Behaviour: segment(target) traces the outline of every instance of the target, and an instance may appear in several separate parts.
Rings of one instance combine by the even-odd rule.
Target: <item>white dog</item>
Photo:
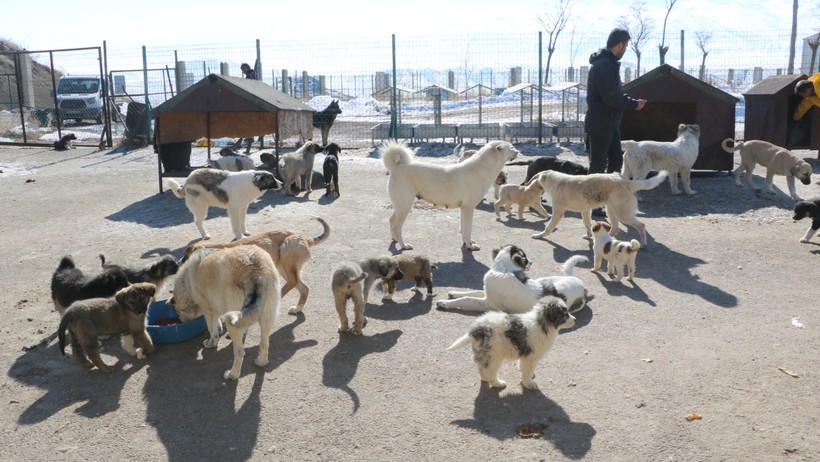
[[[270,255],[258,246],[239,246],[223,249],[206,248],[195,251],[176,273],[173,297],[168,302],[175,307],[179,320],[186,321],[204,315],[211,336],[202,344],[207,348],[217,348],[221,321],[225,323],[233,345],[234,357],[232,367],[224,373],[224,378],[234,380],[239,377],[245,353],[243,343],[248,328],[255,323],[259,324],[261,332],[258,357],[255,364],[261,368],[268,364],[269,338],[279,314],[280,298],[279,276]]]
[[[549,350],[557,338],[559,330],[574,327],[575,319],[561,300],[551,298],[535,304],[528,312],[521,314],[513,314],[494,312],[485,314],[476,319],[469,331],[453,343],[447,350],[451,350],[471,344],[474,356],[474,360],[478,367],[481,381],[487,382],[490,388],[504,388],[506,383],[498,379],[498,371],[504,360],[518,360],[522,387],[532,390],[539,388],[534,380],[536,366]]]
[[[624,150],[622,175],[631,179],[645,179],[650,171],[657,171],[664,170],[668,172],[672,194],[676,195],[682,193],[678,187],[678,173],[680,175],[683,188],[687,195],[693,195],[698,193],[690,188],[690,172],[698,157],[700,129],[698,125],[679,124],[677,139],[671,142],[623,140],[620,147]]]
[[[616,281],[621,281],[624,272],[623,268],[625,264],[628,270],[627,280],[632,281],[634,276],[636,267],[635,263],[640,244],[637,240],[623,241],[613,239],[609,234],[611,227],[608,223],[595,221],[593,225],[593,238],[594,264],[591,271],[594,272],[600,271],[603,259],[607,261],[607,275],[613,278],[615,270],[617,273]]]
[[[207,215],[209,205],[227,209],[235,239],[239,239],[250,234],[245,227],[246,215],[249,204],[269,189],[278,190],[282,185],[271,172],[257,171],[230,172],[214,169],[204,168],[195,170],[187,177],[185,184],[181,185],[171,178],[167,179],[167,185],[178,198],[184,198],[187,207],[193,215],[202,239],[210,239],[210,235],[204,230],[204,221]]]
[[[208,161],[208,167],[223,170],[234,172],[249,170],[253,170],[255,167],[251,158],[243,155],[227,155]]]
[[[733,141],[730,137],[722,141],[722,148],[726,151],[732,153],[740,150],[741,163],[733,172],[737,186],[741,186],[740,179],[740,173],[745,169],[745,180],[748,186],[755,191],[761,190],[752,181],[752,172],[757,164],[761,165],[766,167],[766,191],[770,194],[775,194],[772,188],[774,175],[782,175],[786,177],[789,193],[793,200],[800,201],[801,199],[796,192],[794,179],[798,179],[805,185],[810,185],[812,169],[811,164],[786,149],[768,142],[759,140],[737,141],[733,148],[728,145]]]
[[[490,141],[474,155],[462,162],[454,164],[434,164],[414,160],[413,153],[403,144],[389,141],[380,148],[381,157],[386,169],[390,174],[387,186],[388,194],[394,210],[390,218],[391,237],[403,249],[408,250],[414,247],[404,242],[402,236],[402,227],[417,197],[436,205],[460,209],[461,217],[461,232],[464,245],[471,250],[481,249],[471,240],[472,222],[475,209],[501,171],[505,163],[515,158],[520,153],[510,143],[502,141]]]
[[[529,207],[535,209],[539,214],[545,218],[549,218],[549,213],[546,211],[541,203],[541,197],[544,191],[542,185],[537,181],[532,181],[525,186],[513,184],[508,184],[501,186],[497,200],[494,205],[495,213],[496,217],[500,219],[500,209],[505,206],[508,219],[512,214],[512,204],[518,204],[518,216],[519,220],[523,220],[524,211]]]
[[[323,147],[315,142],[308,141],[296,151],[283,155],[279,161],[279,171],[282,176],[286,195],[294,195],[292,191],[292,186],[296,186],[298,190],[303,190],[312,191],[312,180],[315,155],[323,151]],[[304,175],[304,187],[302,187],[302,178]]]
[[[644,224],[637,219],[638,206],[635,191],[656,188],[667,176],[666,171],[660,171],[657,176],[642,180],[630,180],[617,173],[607,174],[572,175],[553,171],[544,171],[539,174],[538,180],[552,199],[553,214],[544,231],[532,235],[533,238],[541,238],[550,234],[557,226],[566,210],[581,212],[587,239],[591,239],[591,215],[592,209],[605,205],[607,214],[612,226],[613,237],[618,231],[619,222],[635,227],[641,235],[641,244],[645,247],[647,238]]]
[[[530,310],[535,303],[544,296],[551,295],[561,298],[573,313],[585,307],[588,293],[586,286],[579,278],[572,276],[573,269],[578,263],[587,261],[586,256],[573,256],[562,265],[561,276],[554,276],[531,279],[526,273],[532,264],[522,249],[514,245],[508,245],[493,251],[493,264],[484,276],[484,291],[448,291],[448,300],[438,300],[435,305],[439,309],[455,309],[469,311],[491,311],[496,310],[511,313],[522,313]]]

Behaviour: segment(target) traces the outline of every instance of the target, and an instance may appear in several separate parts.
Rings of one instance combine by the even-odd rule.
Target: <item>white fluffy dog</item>
[[[286,195],[293,196],[292,187],[296,186],[298,190],[312,191],[312,182],[315,154],[322,152],[324,148],[320,145],[312,141],[308,141],[296,151],[283,155],[279,161],[279,171],[282,176]],[[304,176],[304,188],[302,179]]]
[[[269,189],[277,190],[281,188],[281,184],[272,173],[265,171],[255,171],[229,172],[216,169],[204,168],[195,170],[187,177],[185,184],[181,185],[173,179],[167,179],[166,184],[176,197],[185,199],[186,205],[193,215],[202,239],[211,239],[209,235],[204,228],[204,223],[209,207],[213,206],[227,209],[235,239],[240,239],[244,236],[250,235],[245,224],[248,205]]]
[[[391,141],[381,146],[379,150],[385,167],[390,174],[387,186],[388,194],[394,210],[390,218],[391,237],[404,250],[413,249],[412,245],[404,242],[402,235],[402,227],[417,198],[427,201],[435,205],[460,209],[461,217],[461,232],[464,245],[471,250],[481,249],[471,240],[472,222],[475,209],[503,168],[505,163],[516,158],[519,153],[510,143],[502,141],[490,141],[475,154],[462,162],[454,164],[435,164],[415,160],[412,152],[403,144]]]
[[[471,344],[475,362],[478,367],[481,381],[487,382],[490,388],[504,388],[506,383],[498,379],[498,371],[504,360],[518,360],[522,387],[532,390],[539,388],[534,380],[536,366],[549,350],[557,338],[559,330],[574,327],[575,319],[561,300],[554,298],[550,298],[538,303],[527,312],[522,314],[513,314],[494,312],[485,314],[476,319],[469,331],[453,343],[448,349],[451,350]]]
[[[607,275],[613,277],[617,269],[617,274],[616,281],[621,281],[624,272],[623,268],[625,264],[628,270],[627,280],[632,281],[634,276],[636,267],[635,263],[640,244],[637,240],[623,241],[613,239],[609,234],[611,227],[608,223],[595,221],[593,225],[593,240],[594,262],[591,272],[596,272],[601,269],[602,261],[607,260]]]
[[[678,173],[680,175],[683,188],[687,195],[693,195],[698,193],[690,188],[690,176],[691,170],[698,157],[700,129],[698,125],[679,124],[677,139],[671,142],[623,140],[620,147],[624,150],[622,175],[631,179],[645,179],[651,170],[657,171],[664,170],[668,172],[672,194],[676,195],[682,193],[678,187]]]
[[[494,205],[496,217],[500,219],[500,209],[505,206],[508,219],[512,216],[512,204],[518,204],[518,216],[519,220],[523,220],[524,211],[529,207],[535,209],[539,214],[545,218],[549,218],[549,213],[546,211],[541,203],[541,197],[544,191],[542,185],[537,181],[532,181],[525,186],[511,184],[507,184],[500,187],[498,198]]]
[[[531,279],[526,273],[532,264],[522,249],[511,244],[493,251],[494,260],[491,267],[484,276],[484,291],[448,291],[448,300],[438,300],[435,305],[439,309],[454,309],[468,311],[502,311],[510,313],[522,313],[530,310],[535,303],[544,296],[551,295],[561,298],[573,313],[585,307],[588,291],[582,280],[572,275],[573,269],[578,263],[587,261],[586,256],[573,256],[562,265],[561,276],[554,276]]]

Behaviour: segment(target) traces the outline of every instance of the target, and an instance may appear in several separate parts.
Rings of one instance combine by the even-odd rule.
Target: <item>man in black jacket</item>
[[[617,172],[621,170],[623,157],[620,145],[621,140],[619,128],[624,110],[642,110],[647,100],[630,98],[623,91],[620,76],[620,60],[626,52],[630,38],[628,31],[617,28],[612,30],[607,41],[607,46],[592,54],[589,59],[591,66],[588,76],[587,91],[587,102],[588,108],[585,118],[585,129],[589,142],[590,160],[589,173]]]

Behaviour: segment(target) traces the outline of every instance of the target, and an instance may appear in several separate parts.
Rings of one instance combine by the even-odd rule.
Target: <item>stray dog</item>
[[[529,184],[533,178],[539,173],[543,171],[551,170],[573,175],[589,175],[588,168],[580,164],[567,160],[560,159],[550,156],[545,156],[530,160],[518,162],[513,162],[506,164],[511,166],[516,165],[528,165],[526,175],[524,181],[520,184],[523,186]]]
[[[382,284],[385,291],[384,299],[391,299],[397,287],[399,280],[404,280],[415,279],[415,285],[411,290],[417,291],[421,289],[422,282],[426,283],[427,291],[427,295],[431,296],[433,293],[432,268],[436,268],[425,255],[400,254],[389,257],[396,262],[402,275],[401,279],[389,278],[382,278]]]
[[[393,207],[393,212],[390,218],[391,237],[403,250],[411,250],[413,246],[404,242],[402,235],[403,225],[417,198],[439,206],[459,208],[461,216],[460,227],[464,246],[471,250],[481,249],[471,239],[473,215],[476,207],[481,201],[487,190],[498,175],[506,162],[515,159],[520,152],[509,143],[502,141],[492,141],[488,143],[473,156],[461,163],[442,165],[414,160],[413,153],[403,144],[390,141],[380,147],[380,154],[386,169],[390,173],[387,186],[388,194]]]
[[[800,239],[800,243],[808,243],[820,230],[820,198],[815,198],[815,199],[799,201],[794,206],[794,213],[793,220],[797,221],[806,218],[811,218],[812,222],[804,237]]]
[[[680,174],[681,180],[685,193],[690,196],[698,193],[690,188],[690,178],[691,170],[698,157],[700,129],[698,125],[679,124],[677,137],[673,142],[643,141],[623,140],[620,147],[624,150],[623,160],[622,175],[630,179],[645,179],[650,172],[664,170],[668,172],[672,195],[677,195],[681,193],[678,187],[678,174]]]
[[[512,215],[512,204],[518,204],[518,216],[519,220],[523,220],[524,211],[529,207],[535,209],[539,214],[545,218],[549,218],[549,214],[545,209],[541,203],[541,196],[544,191],[542,185],[537,181],[532,181],[528,185],[524,186],[509,184],[502,186],[497,200],[494,205],[496,218],[500,219],[500,211],[501,207],[506,207],[506,214],[509,219]]]
[[[628,270],[627,280],[632,281],[635,273],[635,262],[638,250],[640,249],[640,244],[637,240],[633,239],[629,241],[622,241],[614,239],[609,234],[611,227],[608,223],[595,221],[593,225],[593,240],[594,262],[592,272],[600,271],[603,259],[607,260],[607,275],[612,278],[617,269],[617,274],[616,281],[620,282],[624,273],[623,267],[625,264]]]
[[[155,285],[157,294],[160,292],[166,279],[173,275],[178,271],[179,265],[176,260],[172,255],[166,255],[150,263],[140,266],[127,266],[107,263],[104,254],[100,253],[99,256],[103,270],[118,269],[124,272],[129,283],[133,284],[143,282],[151,283]]]
[[[102,373],[109,373],[114,369],[105,364],[100,356],[98,341],[99,336],[123,333],[122,342],[123,348],[131,355],[141,360],[155,349],[145,327],[145,319],[149,303],[156,293],[156,287],[149,283],[137,283],[121,289],[111,298],[94,298],[73,303],[66,311],[62,318],[58,328],[59,346],[61,353],[65,356],[66,330],[71,333],[70,340],[73,357],[85,368],[98,367]],[[141,348],[134,348],[135,339]]]
[[[338,332],[342,333],[348,331],[349,325],[346,313],[346,304],[349,299],[353,301],[354,315],[354,325],[352,331],[353,335],[360,335],[368,320],[363,315],[363,308],[367,303],[370,289],[377,278],[385,279],[401,279],[403,275],[399,269],[397,262],[388,257],[367,258],[358,262],[349,261],[341,263],[334,271],[332,278],[332,289],[336,308],[340,321]]]
[[[588,292],[582,280],[572,275],[574,267],[579,263],[587,261],[586,256],[572,256],[562,265],[561,276],[552,276],[533,279],[526,274],[532,264],[522,248],[509,244],[493,251],[493,264],[484,276],[484,291],[452,291],[448,293],[449,300],[440,300],[436,302],[437,309],[455,309],[469,311],[491,311],[496,310],[512,313],[522,313],[528,311],[540,299],[548,295],[555,296],[562,299],[572,312],[577,312],[585,306]]]
[[[494,198],[497,200],[499,197],[499,188],[503,185],[507,184],[508,176],[507,172],[502,169],[496,178],[493,184],[494,192]],[[458,162],[462,162],[473,155],[479,151],[477,150],[464,150],[461,144],[457,144],[453,151],[455,155],[459,155]]]
[[[181,185],[171,178],[167,179],[168,188],[179,198],[184,198],[187,207],[193,215],[202,239],[210,239],[210,235],[204,230],[204,221],[207,215],[209,205],[227,209],[235,239],[239,239],[250,234],[246,228],[246,215],[249,204],[270,189],[277,190],[281,188],[281,184],[272,173],[265,171],[226,172],[222,170],[204,168],[195,170],[187,177],[185,184]]]
[[[280,158],[279,154],[273,152],[269,153],[265,152],[260,154],[260,160],[262,164],[260,168],[271,172],[278,180],[282,181],[281,175],[279,171],[279,162]]]
[[[54,149],[60,151],[74,149],[73,142],[77,139],[76,135],[72,133],[67,133],[69,134],[64,135],[57,141],[53,143]]]
[[[324,110],[313,113],[313,126],[320,129],[322,140],[322,145],[326,146],[328,143],[329,132],[337,116],[342,113],[342,111],[339,106],[339,100],[332,100],[331,102]]]
[[[239,377],[245,353],[243,344],[246,332],[251,325],[258,323],[261,331],[258,357],[254,363],[261,368],[268,364],[269,337],[278,318],[280,301],[278,273],[269,254],[259,247],[251,245],[219,249],[201,249],[193,252],[176,274],[174,292],[169,302],[174,306],[180,319],[185,322],[204,314],[210,336],[203,344],[205,348],[216,348],[219,340],[220,323],[224,322],[233,344],[233,366],[223,374],[224,380],[235,380]]]
[[[127,276],[120,267],[104,268],[101,273],[93,276],[85,275],[80,269],[76,267],[73,258],[69,255],[62,258],[57,268],[52,275],[51,286],[51,293],[53,302],[58,313],[63,316],[67,308],[76,301],[86,299],[111,297],[121,289],[127,287],[129,283]]]
[[[326,186],[326,191],[325,196],[329,196],[333,190],[336,192],[336,197],[340,197],[339,184],[339,175],[338,168],[339,160],[338,155],[342,149],[337,143],[331,143],[325,146],[326,155],[323,164],[323,175]]]
[[[280,276],[284,279],[285,283],[281,291],[282,298],[294,287],[299,293],[299,299],[298,304],[290,307],[287,313],[292,314],[302,312],[309,294],[310,288],[304,281],[301,273],[303,265],[311,258],[310,248],[324,242],[330,236],[330,228],[323,218],[313,217],[323,226],[323,232],[318,237],[310,238],[294,231],[282,230],[275,230],[247,237],[224,244],[206,243],[200,242],[188,247],[185,252],[182,262],[186,261],[194,251],[203,248],[225,248],[249,245],[255,245],[266,251],[271,257]]]
[[[796,192],[794,179],[798,179],[805,185],[810,185],[812,169],[810,164],[786,149],[765,141],[751,140],[743,142],[737,140],[733,148],[728,145],[733,141],[731,138],[723,139],[722,146],[725,151],[733,153],[740,149],[741,163],[733,172],[737,186],[741,186],[739,175],[741,170],[745,170],[745,180],[748,186],[755,191],[761,190],[752,181],[751,175],[757,163],[767,168],[766,175],[766,191],[770,194],[775,194],[772,188],[774,175],[785,175],[790,195],[795,202],[801,200]]]
[[[552,171],[547,171],[539,174],[538,180],[552,199],[553,214],[542,233],[532,234],[532,238],[543,238],[552,232],[567,210],[581,212],[587,239],[591,239],[591,210],[606,204],[607,215],[612,225],[612,233],[613,237],[617,234],[619,222],[635,227],[641,236],[641,243],[645,248],[647,238],[645,226],[637,217],[638,207],[635,191],[656,188],[667,176],[667,171],[662,171],[652,178],[641,180],[629,180],[617,173],[605,174],[592,174],[584,176],[575,176]]]
[[[242,155],[226,155],[221,153],[224,151],[230,151],[230,148],[223,148],[220,152],[222,157],[208,161],[208,167],[227,171],[236,172],[248,170],[253,170],[255,167],[253,160],[246,156]]]
[[[297,191],[303,190],[312,191],[312,179],[315,154],[322,152],[324,148],[316,143],[309,141],[297,150],[283,155],[279,162],[279,171],[283,178],[285,193],[290,196],[293,196],[292,186],[296,186]],[[305,177],[304,189],[302,186],[302,177]]]
[[[488,383],[490,388],[505,388],[507,383],[498,379],[498,371],[504,360],[518,360],[522,386],[526,389],[535,390],[538,386],[534,379],[536,366],[549,350],[558,336],[558,330],[574,327],[575,317],[571,315],[563,302],[555,298],[549,298],[535,304],[529,311],[520,314],[498,313],[500,312],[487,313],[477,318],[468,332],[453,343],[447,350],[451,350],[471,344],[475,363],[478,365],[480,380]]]

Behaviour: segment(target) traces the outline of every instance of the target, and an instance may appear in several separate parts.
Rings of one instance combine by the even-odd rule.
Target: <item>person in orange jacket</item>
[[[787,142],[789,147],[808,145],[811,139],[810,134],[811,118],[804,118],[805,114],[814,106],[820,106],[820,72],[806,79],[796,82],[794,90],[795,94],[804,97],[798,105],[793,115],[793,121]]]

